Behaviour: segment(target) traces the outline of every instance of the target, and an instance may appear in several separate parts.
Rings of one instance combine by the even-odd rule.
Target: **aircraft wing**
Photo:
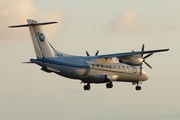
[[[154,50],[142,51],[132,52],[118,53],[113,54],[99,55],[94,57],[97,58],[105,58],[105,59],[117,57],[118,58],[126,57],[134,55],[149,54],[150,53],[154,54],[152,53],[163,52],[170,50],[168,49],[157,49],[159,50]]]

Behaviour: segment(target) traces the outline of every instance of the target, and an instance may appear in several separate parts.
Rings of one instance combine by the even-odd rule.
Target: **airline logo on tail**
[[[44,37],[43,33],[38,32],[37,34],[40,41],[43,42],[45,41],[45,37]]]

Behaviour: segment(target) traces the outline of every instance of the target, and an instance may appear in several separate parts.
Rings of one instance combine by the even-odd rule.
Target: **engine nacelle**
[[[125,64],[137,66],[142,64],[143,60],[143,58],[134,56],[129,56],[127,57],[123,57],[119,58],[119,62],[121,63],[125,63]]]

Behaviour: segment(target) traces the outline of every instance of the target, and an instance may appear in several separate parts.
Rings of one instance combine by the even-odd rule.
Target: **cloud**
[[[7,28],[7,26],[21,24],[25,24],[27,23],[26,19],[34,19],[40,22],[53,21],[57,21],[58,23],[58,25],[54,25],[47,27],[43,27],[44,30],[46,34],[48,33],[47,37],[50,39],[53,39],[57,37],[57,32],[58,32],[62,29],[63,21],[63,15],[62,11],[58,8],[51,8],[47,10],[40,10],[33,5],[33,0],[18,0],[14,1],[8,0],[0,0],[0,14],[1,18],[0,23],[0,41],[18,40],[22,39],[24,40],[30,37],[28,28],[23,28],[11,29]]]
[[[110,30],[115,31],[134,31],[138,29],[142,29],[144,26],[143,22],[141,21],[141,17],[137,10],[135,9],[129,9],[127,10],[121,14],[120,14],[113,19],[110,24]]]

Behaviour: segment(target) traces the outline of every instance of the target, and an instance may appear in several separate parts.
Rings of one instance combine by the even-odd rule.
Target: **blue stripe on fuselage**
[[[51,59],[44,58],[42,59],[36,59],[32,60],[36,63],[35,61],[37,61],[51,64],[59,65],[72,67],[85,68],[91,68],[88,66],[84,66],[84,65],[83,61],[78,61],[83,63],[82,64],[82,65],[75,64],[69,63],[65,62],[67,63],[59,61]]]

